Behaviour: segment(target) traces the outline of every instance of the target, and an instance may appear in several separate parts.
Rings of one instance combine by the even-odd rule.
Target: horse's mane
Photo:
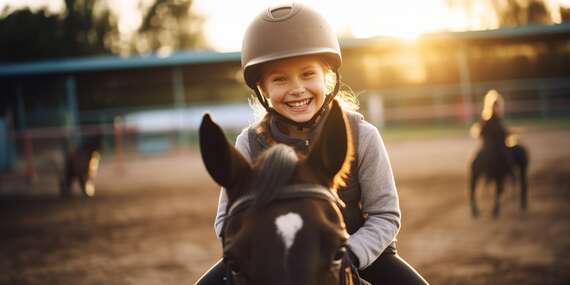
[[[258,161],[255,166],[256,172],[254,183],[255,206],[258,207],[262,207],[271,202],[283,187],[287,185],[291,178],[298,162],[298,158],[293,148],[283,144],[276,144],[261,154]]]

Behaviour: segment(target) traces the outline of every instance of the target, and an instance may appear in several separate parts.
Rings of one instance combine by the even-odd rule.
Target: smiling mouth
[[[303,107],[308,105],[312,102],[312,98],[307,98],[309,99],[306,99],[298,101],[295,101],[284,103],[288,106],[292,108],[296,108]]]

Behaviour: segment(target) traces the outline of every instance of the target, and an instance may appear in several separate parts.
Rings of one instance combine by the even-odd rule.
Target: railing
[[[81,128],[50,127],[32,128],[16,131],[8,125],[8,139],[12,144],[17,158],[25,163],[24,174],[30,180],[36,175],[35,166],[35,157],[45,149],[52,149],[72,144],[81,135],[103,134],[111,148],[105,154],[114,156],[120,170],[125,149],[137,151],[163,151],[184,145],[189,145],[188,136],[195,140],[197,127],[202,113],[209,110],[221,117],[226,116],[229,123],[238,123],[242,125],[232,125],[237,132],[251,121],[252,113],[244,99],[242,104],[233,104],[228,108],[218,103],[182,108],[161,106],[157,109],[149,108],[126,108],[79,113]],[[462,122],[469,126],[478,116],[484,94],[491,89],[496,89],[505,96],[506,117],[540,119],[554,117],[570,117],[570,77],[565,77],[471,83],[470,94],[462,95],[462,87],[458,84],[431,86],[412,86],[363,92],[360,98],[362,105],[361,111],[366,115],[368,120],[380,127],[396,124],[412,124],[416,122],[444,124],[448,122]],[[150,129],[148,120],[156,119],[157,114],[164,120],[163,124],[156,124]],[[103,117],[104,122],[95,123]],[[240,121],[235,118],[246,118]]]

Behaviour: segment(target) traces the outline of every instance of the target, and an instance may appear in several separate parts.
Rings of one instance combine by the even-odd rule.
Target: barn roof
[[[38,75],[60,73],[70,73],[139,68],[171,67],[176,66],[230,62],[239,64],[240,58],[240,52],[228,52],[200,51],[194,50],[177,52],[166,55],[152,54],[127,57],[111,56],[64,59],[14,64],[0,64],[0,76],[13,76]],[[570,39],[570,22],[556,25],[530,25],[526,26],[475,31],[430,33],[423,35],[421,39],[430,40],[454,40],[460,42],[502,42],[535,41],[565,39]],[[389,42],[386,37],[373,37],[364,39],[341,39],[341,45],[342,49],[360,48]]]

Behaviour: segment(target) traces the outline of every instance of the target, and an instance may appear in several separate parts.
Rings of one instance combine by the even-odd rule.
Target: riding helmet
[[[341,64],[341,53],[339,43],[335,33],[323,16],[307,6],[299,3],[292,3],[267,8],[258,15],[249,26],[244,36],[241,52],[241,61],[244,78],[247,85],[255,90],[261,74],[259,65],[275,60],[304,55],[322,55],[333,70],[337,70]]]

